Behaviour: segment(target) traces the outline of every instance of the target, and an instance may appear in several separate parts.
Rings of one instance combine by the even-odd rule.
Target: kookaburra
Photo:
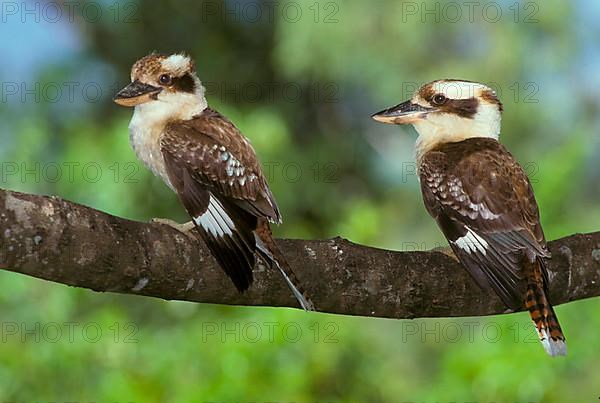
[[[530,183],[525,173],[509,152],[499,142],[502,105],[492,89],[480,83],[455,80],[438,80],[422,86],[410,100],[372,115],[376,121],[392,124],[412,124],[419,134],[416,144],[416,159],[425,208],[436,221],[458,259],[482,288],[493,289],[505,304],[513,310],[528,308],[546,353],[553,356],[566,354],[565,339],[548,297],[548,277],[544,260],[550,256],[540,222],[538,208]]]
[[[178,196],[194,223],[178,227],[183,230],[195,228],[225,272],[240,292],[246,290],[253,282],[253,270],[256,254],[270,267],[279,269],[301,306],[306,310],[314,310],[313,304],[300,286],[292,270],[273,240],[269,223],[281,223],[281,214],[270,190],[254,150],[250,143],[231,121],[207,105],[204,88],[196,74],[194,64],[188,55],[177,54],[169,55],[151,54],[135,62],[131,71],[131,83],[116,94],[114,100],[117,104],[136,108],[129,126],[131,144],[137,156],[153,173],[161,178]]]

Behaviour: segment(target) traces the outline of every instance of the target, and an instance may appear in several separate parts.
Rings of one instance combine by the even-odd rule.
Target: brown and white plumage
[[[161,138],[161,148],[162,152],[183,165],[187,165],[198,175],[197,179],[200,183],[213,189],[222,195],[232,199],[241,207],[254,215],[267,218],[274,223],[281,223],[281,215],[269,188],[252,146],[230,120],[208,107],[200,114],[189,120],[173,122],[167,125]]]
[[[168,176],[184,206],[199,228],[204,240],[239,290],[248,289],[252,279],[250,268],[254,266],[254,256],[257,241],[254,236],[260,217],[279,224],[281,218],[276,203],[269,189],[253,150],[249,143],[231,122],[218,113],[209,108],[187,121],[175,121],[166,125],[160,142]]]
[[[417,144],[418,170],[425,207],[443,232],[452,249],[463,265],[482,288],[493,290],[511,310],[525,308],[529,310],[545,350],[551,355],[566,355],[565,340],[553,309],[548,300],[548,280],[544,259],[550,257],[539,218],[539,212],[532,188],[526,174],[513,157],[498,141],[502,106],[491,89],[482,84],[452,80],[441,80],[427,84],[420,89],[411,100],[374,115],[375,119],[386,123],[413,124],[419,133]]]
[[[188,56],[152,54],[137,61],[132,68],[131,84],[116,95],[115,102],[127,106],[136,106],[130,126],[130,139],[137,156],[175,192],[191,217],[198,233],[239,291],[245,291],[253,281],[252,270],[255,264],[255,256],[259,255],[269,266],[279,270],[304,309],[311,310],[315,308],[302,289],[291,268],[279,250],[271,235],[269,223],[281,223],[281,215],[261,169],[256,153],[249,142],[230,120],[207,106],[203,88],[195,73],[194,64]]]

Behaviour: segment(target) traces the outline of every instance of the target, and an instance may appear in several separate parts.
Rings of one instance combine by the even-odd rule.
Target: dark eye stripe
[[[172,86],[178,91],[190,93],[194,93],[196,88],[194,80],[190,73],[188,73],[180,77],[173,78],[173,82]]]
[[[461,99],[459,100],[451,99],[444,105],[443,109],[448,112],[456,114],[462,117],[469,118],[473,118],[477,111],[479,103],[476,98],[471,98],[467,99]]]

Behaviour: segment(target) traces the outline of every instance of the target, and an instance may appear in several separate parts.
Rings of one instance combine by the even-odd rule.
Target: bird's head
[[[134,107],[147,106],[158,107],[163,111],[178,114],[184,113],[190,108],[195,108],[200,104],[205,105],[204,89],[196,74],[194,62],[189,56],[182,54],[174,54],[169,56],[153,53],[138,60],[131,69],[131,83],[117,93],[113,101],[122,106]]]
[[[446,79],[434,81],[424,85],[407,101],[374,114],[372,118],[380,122],[399,125],[406,124],[412,124],[419,134],[418,151],[424,152],[439,143],[460,141],[475,137],[486,137],[498,139],[500,128],[502,105],[498,99],[494,90],[483,84],[467,81]]]

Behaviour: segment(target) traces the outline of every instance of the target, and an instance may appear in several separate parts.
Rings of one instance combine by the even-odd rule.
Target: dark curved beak
[[[423,118],[434,109],[424,107],[415,103],[412,103],[410,100],[376,113],[371,116],[374,120],[384,123],[391,124],[412,124]]]
[[[162,88],[143,83],[138,80],[137,79],[119,91],[113,98],[114,102],[120,105],[130,107],[145,103],[152,100],[156,100],[158,95],[162,90]]]

